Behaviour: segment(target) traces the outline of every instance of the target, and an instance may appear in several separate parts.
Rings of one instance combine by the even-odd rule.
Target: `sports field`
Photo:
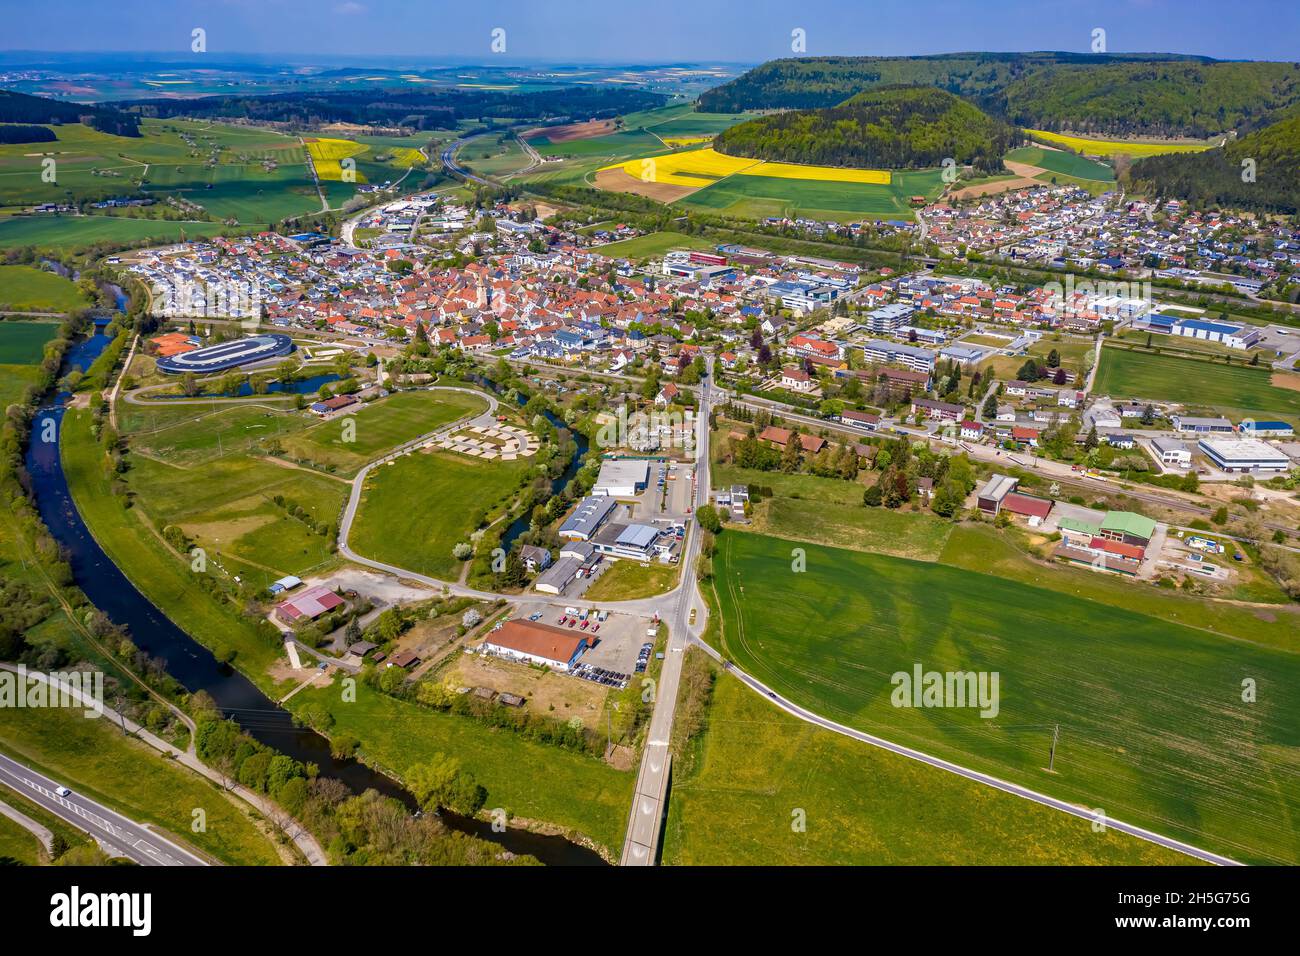
[[[1204,630],[1210,618],[1180,624],[1063,592],[947,565],[806,545],[806,571],[792,572],[790,541],[731,531],[721,535],[714,567],[724,654],[785,695],[833,719],[1249,862],[1300,863],[1300,790],[1286,785],[1300,756],[1300,639],[1294,634],[1271,646]],[[997,716],[986,720],[973,708],[901,708],[891,705],[892,674],[911,671],[918,662],[925,670],[997,672],[1000,687]],[[1054,726],[1061,726],[1054,772],[1045,770]],[[1244,704],[1240,688],[1247,677],[1259,687],[1257,702]]]
[[[1095,833],[1087,820],[1063,814],[809,724],[783,712],[724,672],[718,679],[693,768],[674,778],[665,828],[663,862],[670,865],[1160,865],[1187,863],[1189,858],[1113,831]],[[792,826],[795,808],[807,815],[802,833]]]
[[[415,452],[378,468],[369,475],[348,543],[357,554],[444,580],[457,578],[463,564],[451,555],[455,544],[470,540],[475,510],[497,511],[512,498],[530,464],[528,459],[484,461],[447,452]]]
[[[1103,140],[1038,130],[1028,129],[1024,131],[1035,138],[1051,143],[1061,144],[1088,156],[1100,156],[1107,157],[1124,154],[1137,158],[1172,153],[1199,152],[1210,148],[1214,144],[1204,143]]]
[[[1187,404],[1188,408],[1212,411],[1232,417],[1250,417],[1255,419],[1296,421],[1300,416],[1300,375],[1274,372],[1246,366],[1240,358],[1230,365],[1217,361],[1211,362],[1104,347],[1094,391],[1119,399],[1160,399]],[[1288,383],[1290,387],[1281,387],[1278,383]]]
[[[702,238],[670,232],[656,232],[629,239],[592,247],[592,251],[605,256],[632,259],[642,259],[660,256],[673,249],[685,249],[699,251],[713,251],[716,244]]]
[[[19,311],[65,312],[90,306],[90,302],[70,279],[30,266],[0,266],[0,310]]]
[[[412,391],[396,393],[380,401],[366,405],[355,414],[316,424],[283,439],[281,443],[287,457],[308,462],[346,476],[352,476],[367,462],[381,453],[457,419],[480,412],[488,406],[485,400],[470,395],[453,392]]]

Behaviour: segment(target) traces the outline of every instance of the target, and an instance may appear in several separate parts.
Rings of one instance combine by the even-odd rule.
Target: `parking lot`
[[[565,609],[543,604],[520,606],[520,616],[553,626],[568,626],[568,621],[577,617],[573,627],[574,633],[585,633],[594,645],[580,658],[580,665],[626,676],[634,674],[641,646],[652,638],[646,635],[652,625],[649,618],[626,614],[608,613],[604,621],[599,620],[599,614],[587,613],[588,627],[582,628],[581,612],[593,610],[579,601],[570,606],[578,613],[569,615]]]

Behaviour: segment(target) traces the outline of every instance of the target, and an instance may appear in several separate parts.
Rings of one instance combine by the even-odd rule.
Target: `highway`
[[[670,742],[685,650],[693,636],[690,618],[693,607],[696,613],[696,630],[702,631],[708,610],[696,590],[696,566],[701,544],[702,528],[693,522],[688,546],[682,558],[681,584],[673,595],[672,610],[663,618],[669,629],[669,638],[655,691],[655,702],[639,769],[621,860],[623,866],[653,866],[656,862],[671,773]],[[696,463],[694,508],[708,503],[710,491],[708,422],[711,401],[712,357],[708,373],[699,390],[700,405],[696,420]]]
[[[693,643],[721,663],[726,671],[779,708],[806,722],[899,755],[957,775],[973,781],[1092,822],[1099,819],[1095,811],[954,763],[829,720],[790,701],[722,657],[716,650],[696,638]],[[1127,834],[1212,864],[1226,866],[1243,865],[1234,860],[1137,826],[1107,816],[1100,818],[1106,829]]]
[[[448,144],[443,150],[440,157],[443,166],[449,174],[466,180],[486,186],[492,186],[497,185],[486,179],[479,177],[457,163],[455,159],[455,153],[464,145],[476,136],[483,133],[475,133]]]
[[[58,783],[6,756],[0,755],[0,782],[109,847],[114,855],[126,857],[143,866],[206,866],[206,862],[151,830],[75,792],[63,797],[57,793]]]

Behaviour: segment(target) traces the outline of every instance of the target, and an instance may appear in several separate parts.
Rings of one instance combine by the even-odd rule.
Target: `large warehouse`
[[[591,493],[596,496],[632,497],[645,490],[648,485],[649,475],[649,461],[642,460],[608,460],[603,462],[597,479]]]
[[[1287,455],[1268,444],[1257,439],[1207,439],[1198,441],[1198,447],[1217,467],[1226,472],[1287,472],[1292,465]]]
[[[293,352],[295,347],[289,335],[272,333],[248,337],[234,341],[220,343],[191,351],[158,358],[156,365],[159,370],[171,374],[190,372],[197,374],[209,374],[223,371],[271,358],[285,356]]]
[[[544,666],[563,672],[569,671],[589,645],[583,633],[525,620],[509,620],[486,637],[483,644],[484,651],[507,659]]]

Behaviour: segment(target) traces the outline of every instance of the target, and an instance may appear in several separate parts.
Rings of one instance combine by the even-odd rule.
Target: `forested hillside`
[[[972,101],[990,114],[1019,125],[1034,128],[1158,136],[1203,137],[1247,124],[1265,114],[1300,102],[1300,63],[1226,62],[1164,54],[1101,56],[1054,53],[971,53],[921,57],[833,57],[772,60],[701,96],[698,109],[710,111],[831,107],[864,90],[902,83],[940,87]]]
[[[1130,187],[1137,192],[1189,200],[1199,206],[1217,206],[1294,214],[1300,213],[1300,108],[1293,108],[1275,122],[1221,148],[1193,154],[1175,154],[1149,157],[1133,163],[1128,176]],[[1253,160],[1253,177],[1242,178],[1250,169],[1242,164]]]
[[[946,157],[990,172],[1001,168],[1001,156],[1021,138],[1014,128],[981,112],[977,107],[946,91],[922,86],[890,86],[859,94],[830,109],[787,111],[730,127],[715,139],[715,148],[727,154],[775,161],[834,166],[904,168],[920,168],[940,165]]]
[[[305,125],[335,122],[428,129],[453,128],[459,121],[498,118],[525,120],[566,118],[576,121],[605,118],[663,106],[667,96],[642,90],[576,87],[568,89],[518,93],[481,90],[358,90],[319,92],[300,92],[254,97],[221,96],[187,99],[140,100],[123,105],[149,117],[200,116],[215,118],[246,118],[261,122],[281,122]]]
[[[137,116],[122,112],[114,108],[63,102],[6,90],[0,90],[0,123],[39,124],[50,124],[54,125],[80,123],[102,132],[124,136],[139,136],[139,121]]]

